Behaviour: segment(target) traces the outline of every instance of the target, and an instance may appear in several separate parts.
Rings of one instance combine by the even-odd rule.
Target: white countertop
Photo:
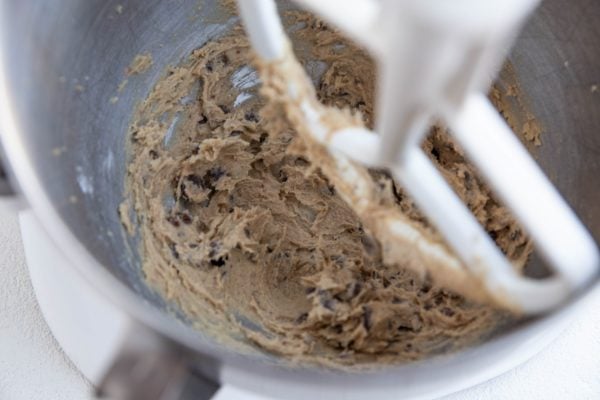
[[[27,273],[16,214],[0,201],[0,399],[15,400],[68,400],[91,399],[90,386],[65,356],[54,340],[44,321],[37,305]],[[493,380],[470,389],[444,398],[446,400],[507,399],[549,400],[558,399],[600,399],[600,296],[596,296],[582,309],[568,329],[551,346],[522,366]]]

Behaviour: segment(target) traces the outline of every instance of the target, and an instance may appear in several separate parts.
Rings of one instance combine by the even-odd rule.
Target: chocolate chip
[[[372,310],[369,306],[364,306],[363,309],[363,318],[362,322],[365,329],[369,332],[372,327]]]
[[[251,154],[256,155],[261,151],[261,145],[262,143],[258,140],[253,140],[249,142],[248,150]]]
[[[281,170],[279,174],[279,178],[278,180],[282,183],[283,183],[287,182],[289,178],[288,177],[286,173],[282,170]]]
[[[442,314],[444,314],[446,316],[451,317],[455,315],[455,311],[448,307],[445,307],[441,309]]]
[[[198,175],[194,175],[194,180],[193,182],[200,187],[211,190],[211,191],[214,190],[214,184],[213,184],[216,179],[213,179],[214,174],[210,170],[205,172],[205,174],[201,177],[196,176]],[[209,197],[211,197],[211,194],[209,194]]]
[[[247,121],[254,122],[259,122],[259,118],[255,112],[253,111],[249,111],[245,113],[244,117]]]
[[[174,216],[170,216],[166,217],[167,222],[168,222],[175,227],[179,227],[180,225],[180,223],[178,219]]]
[[[295,322],[296,324],[300,324],[304,323],[307,319],[308,317],[308,313],[301,313],[297,318]]]
[[[180,185],[180,194],[181,192],[180,198],[183,202],[184,203],[189,203],[190,200],[186,190],[186,184],[182,182]]]
[[[226,262],[224,258],[222,257],[217,258],[219,259],[212,259],[210,260],[210,264],[217,267],[222,267]]]
[[[197,228],[199,231],[204,233],[208,232],[209,228],[208,227],[204,222],[200,221],[198,221],[197,225],[196,223]]]
[[[329,293],[322,289],[318,289],[320,290],[317,290],[317,294],[319,297],[319,303],[325,308],[331,311],[333,311],[335,303],[334,302],[330,297]]]
[[[186,213],[181,213],[180,216],[181,221],[185,224],[190,224],[192,223],[192,219],[190,215]]]
[[[150,149],[152,150],[149,150],[149,155],[151,159],[155,160],[159,157],[158,153],[154,150]]]
[[[210,72],[214,71],[213,70],[213,66],[212,61],[208,61],[210,62],[207,62],[205,68]]]
[[[435,296],[434,301],[435,305],[439,306],[440,305],[442,304],[444,300],[444,296],[441,294],[439,294]]]
[[[309,161],[302,157],[297,157],[294,162],[294,166],[305,167],[309,165],[310,165]]]
[[[209,176],[212,181],[215,182],[219,180],[220,178],[226,174],[226,171],[224,170],[220,167],[215,167],[211,169],[210,169],[208,173]]]
[[[229,58],[226,54],[222,54],[221,57],[221,62],[225,65],[227,65],[229,62]]]
[[[434,147],[433,147],[431,151],[431,153],[435,158],[438,161],[440,161],[440,154],[438,149]]]
[[[200,117],[199,121],[198,119],[198,124],[201,125],[206,124],[208,121],[207,117],[205,115],[201,114]]]
[[[169,248],[173,257],[176,259],[179,259],[180,257],[180,256],[176,248],[176,246],[174,243],[170,243],[169,246]]]
[[[362,289],[362,284],[359,282],[355,282],[353,285],[352,293],[351,294],[353,298],[359,295]]]
[[[428,282],[424,282],[422,286],[420,290],[419,289],[419,294],[426,294],[430,291],[432,287],[430,283]]]
[[[202,178],[199,176],[195,174],[191,174],[191,175],[186,176],[186,180],[190,181],[191,182],[195,185],[199,187],[202,187]]]

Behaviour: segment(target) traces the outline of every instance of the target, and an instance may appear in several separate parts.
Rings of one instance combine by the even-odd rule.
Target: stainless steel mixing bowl
[[[136,324],[134,338],[149,334],[154,344],[143,351],[156,353],[156,388],[181,375],[172,373],[183,362],[194,367],[198,375],[288,397],[304,398],[310,395],[346,395],[350,398],[383,393],[393,396],[411,394],[432,396],[482,381],[508,368],[501,366],[510,354],[528,354],[527,346],[568,309],[528,321],[474,349],[436,359],[359,374],[325,372],[312,368],[288,369],[269,355],[243,356],[221,346],[186,325],[184,319],[165,311],[167,304],[146,286],[141,277],[139,259],[122,236],[117,208],[121,201],[126,160],[125,135],[136,102],[143,99],[168,64],[178,64],[190,51],[228,29],[236,22],[213,0],[56,0],[0,1],[0,130],[5,154],[22,192],[47,230],[72,261],[75,268],[110,300],[128,313]],[[598,240],[600,236],[600,89],[600,2],[593,0],[547,0],[527,25],[510,57],[534,113],[544,127],[542,145],[535,154],[546,172]],[[129,345],[110,372],[102,389],[140,395],[143,385],[125,385],[138,379],[129,374],[128,362],[140,356],[140,351]],[[129,79],[128,90],[116,93],[125,69],[135,55],[146,51],[153,55],[154,67],[146,74]],[[459,376],[471,376],[467,383],[456,384]],[[204,388],[209,391],[213,387],[206,380]],[[435,382],[447,382],[443,390]]]

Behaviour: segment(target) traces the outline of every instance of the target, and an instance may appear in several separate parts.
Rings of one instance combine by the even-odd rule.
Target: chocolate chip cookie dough
[[[250,47],[239,26],[226,36],[207,43],[180,66],[171,67],[140,106],[129,129],[130,159],[126,180],[126,198],[119,211],[128,233],[139,234],[144,276],[149,284],[174,304],[202,331],[228,344],[249,345],[296,361],[343,367],[403,362],[450,351],[481,341],[515,317],[486,304],[470,301],[401,265],[383,263],[381,247],[319,168],[297,150],[303,144],[283,115],[266,114],[257,74],[251,65]],[[320,22],[303,14],[293,14],[295,51],[316,84],[319,99],[326,104],[359,112],[367,126],[372,126],[375,71],[371,60],[365,53]],[[518,269],[523,267],[531,250],[531,243],[505,209],[498,204],[455,144],[441,128],[434,128],[423,148]],[[402,189],[383,171],[369,171],[381,203],[395,207],[432,237],[441,240]],[[132,208],[135,219],[128,219]]]

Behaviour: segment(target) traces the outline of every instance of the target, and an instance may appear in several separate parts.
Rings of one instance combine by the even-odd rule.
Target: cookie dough
[[[303,143],[283,114],[273,113],[259,93],[258,75],[251,65],[250,47],[239,26],[226,36],[210,42],[192,53],[186,63],[169,69],[136,112],[129,131],[130,159],[126,180],[126,198],[119,212],[129,234],[139,234],[144,276],[149,284],[182,311],[199,330],[225,343],[247,350],[255,348],[296,361],[345,368],[403,362],[454,350],[484,340],[516,317],[483,303],[468,300],[401,265],[384,263],[382,248],[318,166],[311,163],[301,150]],[[304,14],[290,14],[295,51],[314,80],[319,99],[326,104],[359,112],[367,127],[373,124],[374,65],[368,55],[319,21]],[[504,207],[498,204],[458,147],[440,127],[433,129],[423,148],[518,269],[523,267],[532,248],[529,240]],[[380,203],[396,209],[433,237],[439,237],[403,190],[383,171],[369,171]]]
[[[145,53],[143,54],[137,54],[129,65],[126,70],[126,74],[129,76],[142,74],[146,72],[153,65],[153,61],[151,53]]]

